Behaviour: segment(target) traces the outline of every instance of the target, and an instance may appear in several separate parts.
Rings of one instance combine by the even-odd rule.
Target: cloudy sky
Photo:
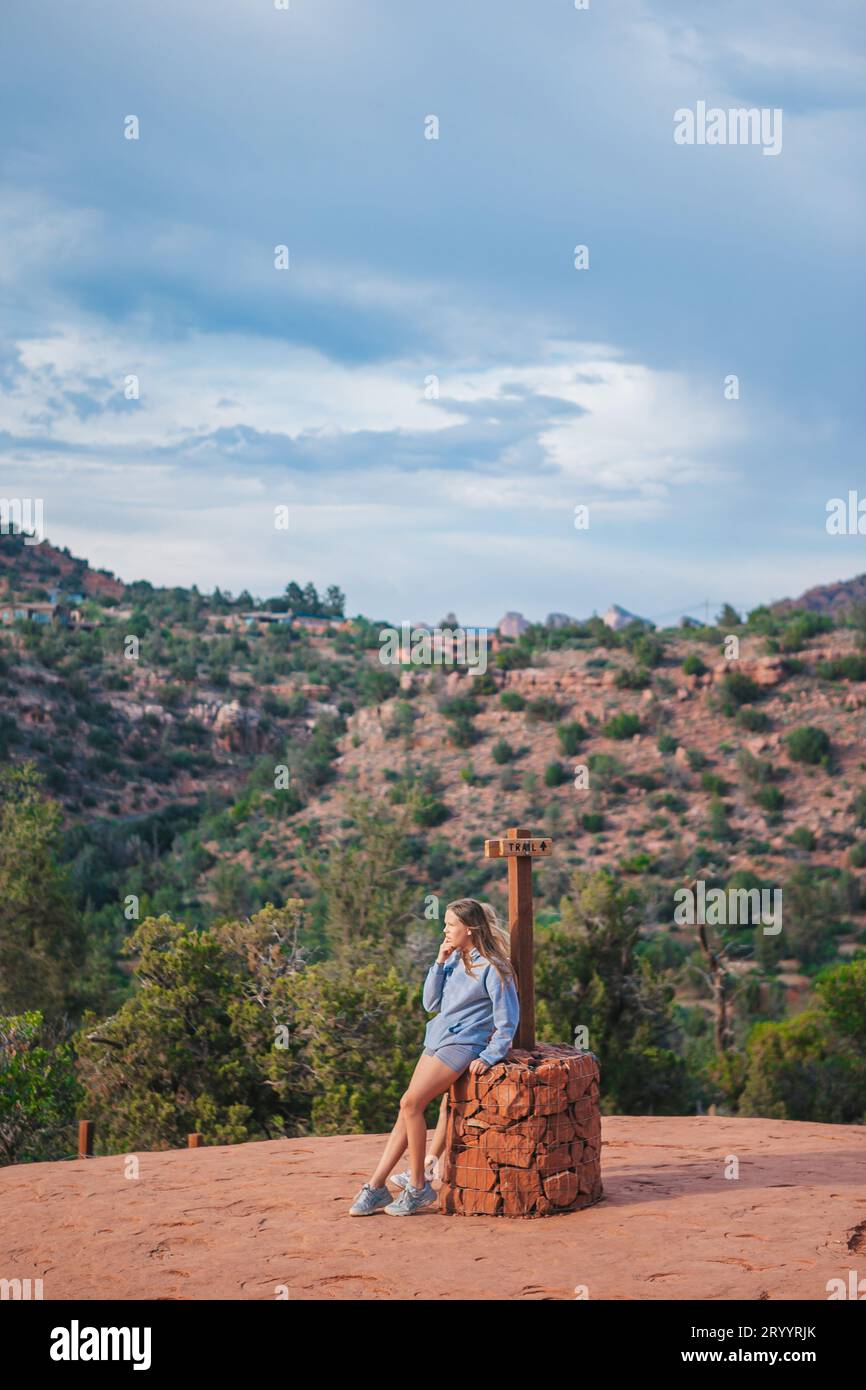
[[[582,11],[570,0],[291,0],[287,10],[270,0],[4,1],[0,258],[0,493],[43,498],[47,538],[126,578],[277,594],[290,579],[344,588],[350,612],[399,619],[494,621],[509,607],[538,619],[553,609],[583,616],[614,601],[662,622],[728,600],[742,608],[866,570],[866,537],[826,534],[827,499],[866,487],[863,377],[865,12],[854,0],[725,0],[594,0]],[[676,144],[674,111],[699,104],[781,110],[782,151],[766,156],[760,144]],[[574,529],[577,505],[589,506],[589,529]],[[289,530],[274,528],[277,506],[289,507]],[[588,247],[588,269],[575,269],[575,246]],[[277,246],[288,247],[288,270],[274,265]]]

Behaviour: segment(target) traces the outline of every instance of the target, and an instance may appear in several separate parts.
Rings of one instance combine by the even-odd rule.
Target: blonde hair
[[[515,978],[510,959],[510,940],[505,930],[499,925],[495,911],[489,903],[483,903],[471,898],[462,898],[447,904],[446,912],[451,911],[471,932],[474,945],[495,968],[503,981]],[[461,952],[466,973],[472,976],[472,962],[468,959],[469,951]]]

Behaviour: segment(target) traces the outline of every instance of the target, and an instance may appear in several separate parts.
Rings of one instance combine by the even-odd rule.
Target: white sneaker
[[[401,1192],[400,1196],[384,1208],[386,1214],[398,1216],[404,1216],[414,1214],[423,1207],[437,1203],[438,1195],[429,1182],[425,1182],[424,1188],[415,1189],[410,1186],[406,1188]]]
[[[428,1155],[425,1161],[425,1182],[430,1183],[439,1176],[439,1158],[435,1155]],[[404,1190],[411,1185],[411,1173],[407,1170],[392,1175],[388,1180]]]

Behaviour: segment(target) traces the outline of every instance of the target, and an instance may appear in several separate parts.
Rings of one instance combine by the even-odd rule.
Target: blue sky
[[[288,12],[265,0],[145,0],[135,5],[5,0],[0,285],[1,494],[43,497],[47,538],[126,578],[275,593],[291,578],[344,587],[351,611],[387,618],[495,622],[506,609],[585,615],[614,601],[661,621],[726,599],[744,608],[865,570],[864,537],[826,534],[826,500],[866,486],[863,453],[864,9],[851,3],[594,0],[581,12],[568,0],[441,0],[433,6],[394,0],[291,0]],[[674,110],[696,106],[781,108],[783,149],[773,158],[754,145],[675,145]],[[573,528],[576,505],[590,506],[589,530]],[[274,269],[274,246],[289,246],[289,270]],[[289,531],[274,529],[274,507],[289,506]],[[589,247],[589,269],[574,270],[575,245]],[[127,375],[139,376],[140,400],[124,399]],[[126,116],[138,116],[140,139],[124,139]],[[739,400],[724,398],[727,375],[739,376]],[[439,118],[439,140],[424,139],[427,116]]]

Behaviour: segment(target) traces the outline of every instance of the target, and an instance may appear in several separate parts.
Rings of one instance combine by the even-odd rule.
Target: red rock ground
[[[591,1299],[827,1299],[827,1279],[866,1275],[866,1128],[718,1117],[611,1117],[602,1119],[604,1199],[587,1210],[539,1220],[446,1216],[433,1209],[409,1218],[349,1218],[348,1207],[379,1156],[385,1135],[321,1137],[138,1155],[139,1177],[123,1176],[131,1155],[0,1169],[0,1278],[44,1278],[44,1299],[273,1299],[284,1285],[291,1300],[425,1299],[566,1300],[585,1284]],[[724,1178],[729,1154],[739,1158],[739,1178]]]

